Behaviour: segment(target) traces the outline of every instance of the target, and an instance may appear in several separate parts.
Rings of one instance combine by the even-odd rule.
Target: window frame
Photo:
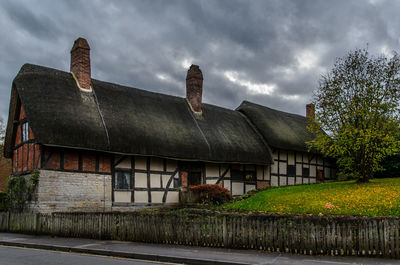
[[[302,170],[302,177],[310,177],[310,168],[303,167]],[[308,174],[305,174],[305,170],[307,170]]]
[[[27,121],[26,121],[21,124],[21,143],[25,143],[25,142],[29,141],[29,125]]]
[[[296,167],[295,165],[291,165],[287,164],[287,169],[286,173],[287,177],[296,177],[297,173],[296,175]],[[289,172],[291,173],[290,175]],[[289,171],[293,171],[291,172]]]
[[[125,169],[116,168],[114,171],[114,177],[115,175],[114,183],[113,187],[114,191],[132,191],[133,189],[132,177],[132,173],[131,170]],[[127,179],[127,188],[122,188],[118,186],[118,173],[124,173],[124,174]]]
[[[230,173],[230,180],[234,182],[245,182],[251,184],[252,184],[256,183],[257,179],[255,170],[245,170],[233,168],[231,168]],[[251,175],[251,178],[248,178],[249,175]]]

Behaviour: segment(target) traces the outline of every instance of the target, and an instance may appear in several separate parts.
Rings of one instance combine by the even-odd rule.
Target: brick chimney
[[[315,118],[315,108],[314,104],[310,103],[311,104],[307,104],[306,107],[306,117],[309,118]]]
[[[77,82],[81,90],[87,91],[91,91],[91,78],[90,55],[90,48],[86,39],[82,38],[78,38],[75,42],[71,50],[71,61],[70,70]]]
[[[194,112],[201,113],[202,109],[202,93],[203,77],[202,72],[199,67],[198,65],[191,65],[187,73],[186,82],[186,98]]]

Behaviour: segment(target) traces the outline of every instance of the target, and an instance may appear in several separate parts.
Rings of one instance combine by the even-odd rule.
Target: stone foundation
[[[47,170],[40,170],[39,181],[37,188],[37,192],[36,201],[31,204],[31,209],[35,212],[44,212],[42,213],[57,212],[85,211],[96,212],[111,211],[112,204],[111,191],[111,175],[88,173],[66,172]]]

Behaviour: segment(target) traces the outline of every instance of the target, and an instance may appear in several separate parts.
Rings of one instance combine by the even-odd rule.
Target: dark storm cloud
[[[4,1],[0,3],[0,33],[2,37],[0,43],[0,115],[6,117],[12,79],[25,61],[69,71],[69,52],[74,40],[80,36],[87,38],[91,47],[93,78],[180,96],[185,96],[185,78],[188,65],[192,63],[199,64],[204,74],[204,102],[235,109],[244,99],[294,113],[304,114],[304,105],[311,100],[312,91],[317,87],[320,75],[331,68],[336,58],[343,56],[350,50],[368,46],[371,53],[388,53],[393,50],[399,50],[400,23],[397,12],[399,7],[397,2],[376,1],[217,1],[180,1]]]
[[[39,16],[33,13],[29,10],[24,5],[20,5],[14,2],[12,2],[4,6],[4,10],[7,18],[13,21],[17,27],[19,29],[26,32],[34,37],[43,38],[51,38],[56,36],[58,30],[54,27],[55,23],[47,17],[43,16]]]

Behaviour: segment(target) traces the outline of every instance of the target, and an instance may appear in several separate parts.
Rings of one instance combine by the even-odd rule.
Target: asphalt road
[[[171,263],[165,263],[137,260],[117,258],[73,253],[69,253],[45,250],[28,249],[16,247],[8,247],[0,246],[0,265],[78,265],[82,264],[87,265],[104,265],[108,264],[117,265],[152,265],[173,264]]]
[[[400,260],[362,257],[322,256],[313,256],[290,254],[271,253],[264,251],[198,247],[161,244],[151,244],[136,242],[101,240],[97,240],[81,238],[67,238],[6,233],[0,233],[0,265],[45,265],[49,264],[60,265],[71,264],[76,265],[85,264],[94,264],[98,265],[107,264],[173,264],[168,262],[195,264],[210,264],[230,265],[234,264],[285,265],[388,265],[400,265]],[[132,257],[137,259],[130,259],[111,257],[107,255],[123,257]],[[108,256],[99,256],[80,253],[96,253]],[[165,262],[155,262],[149,260],[164,260]],[[50,251],[45,249],[55,249],[58,251]],[[76,252],[67,252],[71,250]]]

